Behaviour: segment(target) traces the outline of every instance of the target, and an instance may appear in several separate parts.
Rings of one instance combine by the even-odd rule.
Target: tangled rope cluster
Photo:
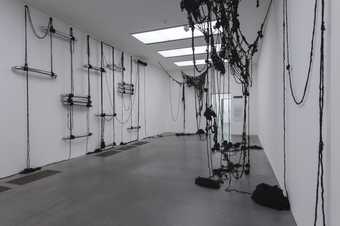
[[[181,0],[181,9],[187,13],[188,23],[192,33],[192,45],[194,68],[202,75],[194,77],[183,74],[183,77],[187,84],[194,87],[199,91],[203,100],[204,91],[204,87],[209,88],[209,79],[207,75],[210,68],[212,68],[223,76],[228,70],[228,75],[233,76],[236,82],[241,85],[244,103],[242,140],[237,148],[232,148],[232,155],[237,154],[238,158],[237,165],[230,160],[231,145],[230,141],[225,141],[220,145],[215,144],[214,148],[220,146],[222,147],[221,151],[225,156],[226,163],[228,164],[214,171],[213,175],[225,176],[230,183],[231,178],[239,179],[245,174],[249,174],[250,169],[249,144],[249,137],[247,129],[248,123],[247,111],[249,104],[249,89],[252,84],[252,64],[254,55],[258,52],[259,43],[263,36],[264,27],[268,17],[272,3],[272,0],[270,2],[263,21],[258,30],[255,40],[251,42],[247,39],[241,29],[239,17],[239,12],[240,0]],[[206,66],[202,71],[196,66],[194,32],[197,28],[203,35],[206,45],[207,52],[206,57]],[[207,131],[213,132],[217,136],[217,128],[213,131],[208,129],[212,125],[207,125]],[[207,103],[206,111],[210,108]],[[259,0],[255,6],[259,7]],[[205,94],[209,97],[209,91]]]

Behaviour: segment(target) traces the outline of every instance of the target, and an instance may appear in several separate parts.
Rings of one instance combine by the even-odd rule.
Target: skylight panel
[[[193,52],[191,47],[187,48],[174,49],[170,50],[158,51],[159,54],[166,58],[182,56],[193,55]],[[202,54],[206,53],[207,46],[196,46],[195,49],[195,54]],[[217,51],[219,51],[221,46],[219,44],[217,47]]]
[[[191,29],[186,26],[179,26],[175,27],[169,28],[155,30],[153,31],[142,32],[133,34],[131,35],[140,41],[145,44],[151,44],[165,42],[173,41],[178,40],[192,38],[192,34]],[[203,36],[203,34],[197,27],[194,31],[194,37],[199,37]],[[212,27],[214,27],[217,21],[213,21],[212,23]],[[216,35],[217,31],[215,28],[212,32]],[[199,26],[206,26],[206,24],[203,24]],[[198,25],[194,25],[197,26],[198,28]]]
[[[194,65],[193,60],[188,60],[190,61],[182,61],[174,62],[174,64],[180,67],[188,66],[192,66]],[[202,65],[206,64],[206,59],[198,59],[200,60],[196,60],[196,65]],[[227,61],[229,60],[224,60],[225,63],[229,62]],[[209,59],[209,62],[211,62],[211,59]]]
[[[190,38],[192,37],[192,33],[190,30],[186,31],[184,26],[177,26],[179,27],[175,27],[157,30],[133,34],[131,35],[140,41],[145,44],[150,44],[164,42],[172,41],[177,40]],[[204,35],[199,31],[199,30],[195,29],[194,32],[194,37],[199,37]]]
[[[175,62],[175,66],[176,65],[180,67],[189,66],[193,66],[194,64],[192,60],[188,60],[190,61],[183,61]],[[196,60],[196,65],[202,65],[206,64],[206,60],[204,59],[199,59],[201,60]]]
[[[192,55],[193,53],[192,49],[190,46],[189,48],[171,49],[173,50],[158,51],[159,54],[166,58],[173,57],[184,56],[188,55]],[[195,54],[201,54],[206,53],[206,46],[197,46],[199,47],[195,47]]]

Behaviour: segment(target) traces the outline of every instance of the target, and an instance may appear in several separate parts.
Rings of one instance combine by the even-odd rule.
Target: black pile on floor
[[[220,189],[220,181],[215,180],[210,178],[198,177],[195,180],[195,184],[201,187],[203,187],[213,189]]]
[[[263,206],[278,210],[290,210],[290,204],[288,198],[284,196],[283,191],[277,186],[273,186],[265,184],[262,183],[257,186],[251,197],[253,201],[262,206]]]

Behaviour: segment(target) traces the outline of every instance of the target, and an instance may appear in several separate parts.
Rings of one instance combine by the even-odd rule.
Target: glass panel
[[[218,136],[218,142],[221,143],[224,141],[226,141],[230,142],[231,140],[231,109],[232,95],[230,94],[213,94],[212,97],[212,101],[213,107],[216,112],[217,116]]]

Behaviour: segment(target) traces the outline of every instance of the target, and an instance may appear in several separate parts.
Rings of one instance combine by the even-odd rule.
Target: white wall
[[[21,0],[2,0],[0,10],[0,26],[2,30],[0,41],[1,54],[0,59],[0,72],[1,76],[0,91],[0,156],[0,178],[14,174],[26,168],[26,123],[25,76],[10,71],[12,66],[23,65],[24,61],[24,6]],[[70,79],[70,60],[68,43],[62,40],[54,39],[54,68],[59,77],[55,80],[42,79],[38,77],[31,76],[29,82],[30,86],[31,152],[31,162],[32,168],[68,159],[70,150],[67,142],[63,141],[62,137],[68,136],[67,121],[67,109],[61,104],[60,95],[69,93]],[[149,65],[145,72],[141,66],[141,138],[158,134],[167,131],[177,132],[182,130],[182,124],[175,124],[170,127],[167,123],[170,119],[168,96],[168,76],[156,66]],[[88,139],[80,139],[72,142],[71,157],[84,155],[88,151],[94,151],[99,145],[100,139],[100,128],[99,119],[94,115],[100,113],[100,75],[91,74],[91,89],[94,105],[89,112],[89,123],[93,136]],[[87,95],[87,72],[81,66],[87,63],[86,46],[86,34],[75,28],[75,36],[78,40],[75,49],[75,92],[79,95]],[[49,70],[49,39],[41,41],[35,39],[29,28],[29,66]],[[76,135],[85,134],[87,129],[87,109],[76,109],[74,115],[74,131]],[[110,71],[104,79],[105,113],[112,113],[109,95],[112,91],[112,76]],[[121,128],[123,132],[123,141],[128,142],[136,138],[136,134],[129,133],[126,128],[130,126],[130,121],[123,127],[116,121],[116,143],[121,143]],[[91,40],[91,60],[93,65],[100,65],[100,43]],[[37,26],[46,25],[49,17],[43,13],[31,8],[33,21]],[[54,23],[56,29],[68,33],[69,25],[55,18]],[[107,122],[105,137],[107,143],[112,143],[112,122]],[[125,55],[125,62],[126,71],[125,76],[126,83],[130,80],[129,55]],[[116,111],[121,120],[121,97],[116,95]],[[110,48],[105,48],[105,56],[107,61],[111,62],[111,52]],[[135,100],[134,109],[133,125],[136,126],[137,100]],[[116,51],[115,59],[118,65],[120,62],[120,51]],[[116,71],[116,83],[121,80],[121,74]],[[136,66],[134,64],[133,81],[136,82]],[[125,98],[126,108],[129,108],[129,99]],[[129,114],[127,110],[124,114],[126,118]]]
[[[319,113],[318,104],[319,62],[320,30],[320,24],[318,23],[313,67],[311,79],[306,101],[300,108],[294,104],[287,84],[287,165],[288,187],[293,214],[299,226],[308,226],[313,224],[317,168],[318,142],[319,141],[318,126]],[[282,65],[282,1],[275,0],[269,20],[259,61],[257,82],[258,92],[257,102],[258,108],[258,130],[266,152],[281,185],[283,185],[283,137]],[[328,193],[326,198],[328,210],[333,214],[327,217],[328,225],[336,226],[340,218],[336,215],[339,196],[335,191],[339,191],[339,183],[336,179],[338,170],[337,162],[339,157],[337,153],[336,142],[338,134],[336,130],[338,111],[337,97],[339,96],[336,86],[338,82],[336,77],[338,53],[337,43],[339,32],[334,30],[335,22],[339,20],[338,14],[334,9],[332,19],[333,24],[327,22],[326,79],[326,87],[327,93],[326,101],[325,138],[326,144],[325,151],[326,189],[332,193]],[[289,0],[290,39],[291,61],[293,72],[293,85],[296,93],[300,98],[306,77],[312,28],[313,10],[313,1],[305,0],[297,1]],[[328,5],[327,10],[327,16],[330,11],[329,1],[325,1]],[[332,4],[339,5],[337,1],[331,1]],[[331,33],[333,42],[329,43]],[[330,61],[332,61],[332,67],[330,71]]]
[[[340,155],[338,150],[340,138],[340,134],[338,129],[340,124],[339,118],[340,112],[339,101],[340,91],[338,87],[340,83],[340,79],[339,75],[340,67],[339,61],[340,57],[340,52],[338,51],[340,48],[339,39],[340,41],[340,33],[338,25],[339,17],[340,2],[335,0],[329,3],[327,8],[330,13],[330,26],[328,26],[328,33],[330,36],[331,41],[328,49],[331,53],[327,55],[330,56],[330,85],[327,87],[331,89],[330,102],[330,125],[329,129],[330,133],[330,145],[331,151],[329,155],[330,163],[330,186],[329,190],[330,194],[330,202],[328,205],[330,212],[330,219],[329,221],[330,225],[338,225],[339,220],[338,211],[340,208],[340,197],[339,193],[340,189],[340,174],[339,176],[340,168]]]

